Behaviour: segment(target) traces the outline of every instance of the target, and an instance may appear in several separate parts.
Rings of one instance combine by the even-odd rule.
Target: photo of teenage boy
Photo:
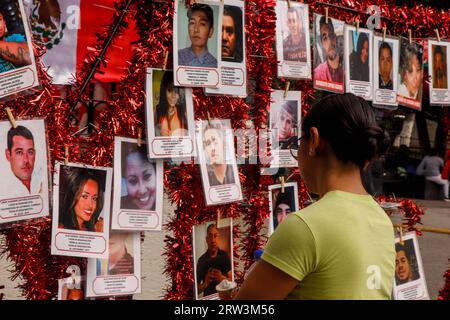
[[[215,31],[214,28],[214,17],[212,8],[208,5],[205,4],[193,3],[187,12],[188,22],[187,28],[189,37],[191,44],[190,46],[183,49],[178,50],[178,65],[183,66],[201,67],[210,68],[217,68],[217,59],[208,51],[208,41],[213,35]]]

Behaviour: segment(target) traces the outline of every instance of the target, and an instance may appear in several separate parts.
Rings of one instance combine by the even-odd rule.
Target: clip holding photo
[[[142,145],[142,128],[138,128],[138,136],[137,143],[138,147],[141,147]]]
[[[290,81],[286,81],[284,93],[284,98],[286,98],[288,94],[290,86]]]
[[[69,162],[69,147],[66,143],[64,146],[64,163],[66,166]]]
[[[4,110],[6,113],[10,122],[12,127],[15,128],[17,128],[17,124],[10,108],[9,107],[5,107]]]

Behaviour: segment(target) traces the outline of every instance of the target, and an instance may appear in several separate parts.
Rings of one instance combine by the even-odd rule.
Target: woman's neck
[[[332,161],[322,160],[327,162],[327,166],[318,166],[318,168],[328,168],[320,171],[316,176],[316,191],[321,198],[330,191],[338,190],[356,194],[367,195],[367,192],[364,187],[361,180],[361,173],[359,167],[355,164],[350,163],[346,164],[336,161]]]
[[[85,226],[83,220],[80,218],[78,217],[76,218],[79,230],[85,230]]]
[[[175,114],[176,110],[176,105],[169,105],[168,111],[168,115],[171,116],[174,114]]]

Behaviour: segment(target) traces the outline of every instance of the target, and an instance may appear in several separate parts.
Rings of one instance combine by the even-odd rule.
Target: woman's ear
[[[308,150],[311,153],[316,153],[316,151],[320,143],[320,137],[318,131],[319,130],[315,127],[311,127],[309,131],[310,134]]]

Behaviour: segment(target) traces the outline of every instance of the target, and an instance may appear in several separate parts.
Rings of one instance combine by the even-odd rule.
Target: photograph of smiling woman
[[[156,175],[156,163],[148,161],[146,146],[137,147],[137,144],[122,141],[122,171],[122,190],[127,192],[125,195],[121,197],[120,208],[123,209],[139,210],[154,211],[156,203],[156,184],[157,180]]]
[[[103,218],[100,217],[104,203],[104,195],[106,172],[95,172],[86,168],[63,167],[64,172],[62,182],[64,187],[59,190],[61,200],[59,211],[59,223],[58,228],[74,230],[97,232],[103,232]]]

